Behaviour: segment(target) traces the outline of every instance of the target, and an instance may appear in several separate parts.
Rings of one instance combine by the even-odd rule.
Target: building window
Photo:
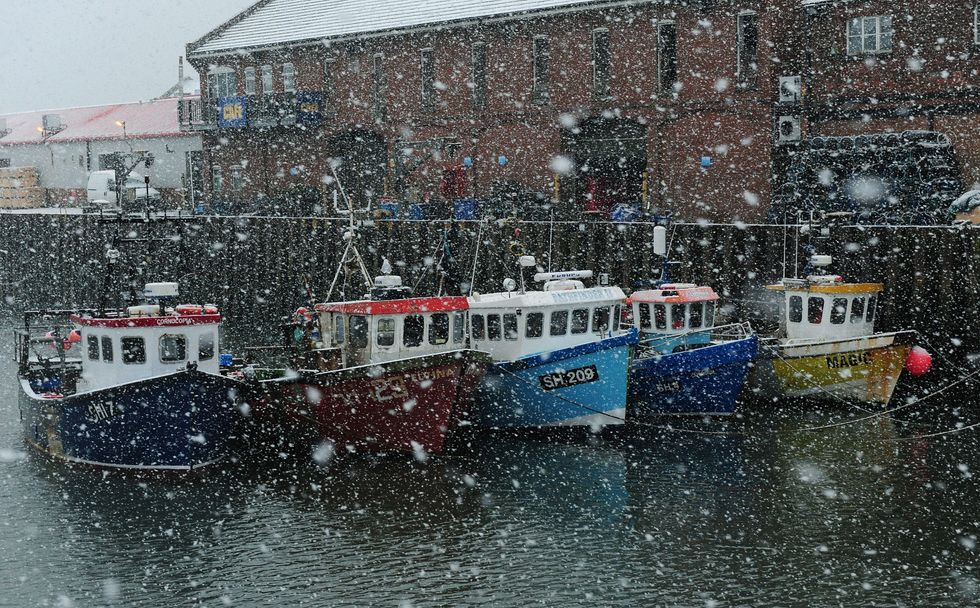
[[[658,42],[658,83],[659,91],[663,93],[672,92],[677,79],[677,44],[676,27],[673,22],[659,23],[657,30]]]
[[[270,95],[274,93],[273,74],[273,70],[271,65],[263,65],[261,68],[261,78],[262,94],[266,95]]]
[[[431,48],[421,49],[420,57],[421,97],[421,107],[424,112],[432,112],[435,108],[435,82],[433,52]]]
[[[333,107],[333,103],[335,83],[335,59],[331,58],[324,61],[323,68],[323,103],[325,112]]]
[[[256,71],[254,67],[249,67],[244,69],[245,85],[245,95],[256,95]]]
[[[124,364],[144,364],[146,359],[145,344],[143,337],[122,337],[121,343],[122,360]]]
[[[473,43],[471,56],[472,62],[472,101],[475,109],[481,109],[486,108],[488,87],[487,58],[486,43]]]
[[[548,102],[550,94],[549,87],[549,41],[547,36],[541,35],[533,37],[533,48],[532,52],[533,62],[533,79],[532,98],[535,104],[544,104]]]
[[[611,57],[609,31],[605,29],[598,29],[593,31],[593,45],[592,49],[593,67],[593,90],[594,96],[598,99],[604,99],[610,97],[610,69]]]
[[[738,84],[743,88],[750,89],[755,88],[758,70],[758,19],[755,13],[746,12],[738,15],[737,32],[738,39],[737,54],[737,76]]]
[[[282,67],[283,89],[284,93],[294,93],[296,90],[296,74],[294,65],[291,63],[285,63]]]
[[[884,53],[890,53],[892,49],[892,16],[882,16],[860,17],[850,20],[848,24],[847,37],[848,55],[854,56]]]
[[[230,170],[231,176],[231,181],[230,186],[232,191],[239,192],[243,189],[243,166],[232,166]]]
[[[216,166],[212,166],[212,188],[213,192],[218,193],[223,192],[223,177],[222,170],[220,166],[214,165]]]
[[[224,66],[218,66],[212,70],[208,76],[209,94],[212,101],[216,101],[224,97],[229,97],[237,94],[237,81],[235,73],[232,68]]]
[[[386,112],[385,96],[386,94],[386,81],[384,71],[384,58],[382,54],[376,54],[373,58],[373,109],[372,113],[374,120],[379,121],[384,120]]]

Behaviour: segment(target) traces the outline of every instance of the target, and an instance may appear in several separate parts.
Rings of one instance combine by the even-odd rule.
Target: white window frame
[[[247,67],[244,71],[244,89],[245,95],[251,96],[256,94],[256,69],[253,67]]]
[[[846,37],[847,55],[853,57],[860,57],[887,54],[891,53],[893,48],[894,28],[894,20],[892,15],[883,15],[861,16],[847,20],[845,33]],[[887,35],[888,49],[882,49],[882,42],[886,37],[882,26],[887,23],[888,27]],[[875,26],[875,34],[868,34],[866,29],[869,22],[873,22]],[[873,35],[874,49],[869,49],[865,43]],[[852,36],[852,29],[856,24],[860,25],[860,33]],[[860,48],[856,49],[852,46],[852,40],[860,40]]]
[[[282,65],[283,93],[295,93],[297,89],[296,84],[297,76],[295,67],[293,63],[287,62]]]
[[[271,65],[268,64],[261,66],[261,75],[262,95],[272,95],[274,92],[274,80],[273,69]]]
[[[237,95],[237,78],[233,68],[226,66],[216,66],[209,72],[208,79],[211,90],[210,92],[213,96],[213,102],[225,97],[229,97]]]

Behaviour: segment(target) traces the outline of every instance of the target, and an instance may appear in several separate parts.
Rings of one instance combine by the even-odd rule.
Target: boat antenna
[[[468,291],[468,296],[472,296],[474,290],[475,278],[479,257],[479,253],[482,240],[482,233],[485,221],[485,219],[481,219],[479,222],[475,248],[473,266],[472,268],[471,279]]]
[[[347,195],[337,174],[335,168],[332,163],[329,167],[338,187],[334,192],[334,201],[335,209],[347,215],[349,222],[348,227],[342,237],[347,243],[343,253],[338,263],[336,271],[330,286],[326,300],[329,302],[342,270],[350,260],[356,262],[368,289],[372,286],[372,280],[361,255],[355,243],[357,226],[355,219],[355,209],[350,199]],[[338,189],[346,204],[345,209],[338,206],[336,194]],[[365,209],[369,210],[370,202]]]

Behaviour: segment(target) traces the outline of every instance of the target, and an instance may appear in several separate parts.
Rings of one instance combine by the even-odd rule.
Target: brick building
[[[933,128],[947,131],[958,148],[967,181],[980,181],[980,148],[975,144],[976,8],[973,0],[923,3],[913,1],[727,0],[652,1],[544,0],[418,3],[405,0],[359,0],[340,4],[327,0],[262,0],[187,47],[188,60],[208,79],[201,118],[187,127],[202,130],[211,198],[239,200],[246,205],[297,184],[318,187],[329,199],[332,162],[353,197],[405,201],[472,196],[483,200],[502,190],[521,190],[556,202],[559,210],[606,210],[617,202],[675,211],[681,218],[754,221],[765,217],[775,184],[794,153],[811,135]]]

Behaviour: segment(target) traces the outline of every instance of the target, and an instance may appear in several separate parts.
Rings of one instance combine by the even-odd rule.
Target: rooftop
[[[0,114],[0,120],[5,120],[8,133],[0,138],[0,146],[18,144],[39,144],[37,143],[123,139],[123,130],[119,123],[125,123],[127,138],[138,138],[186,136],[191,135],[181,131],[178,121],[178,98],[162,98],[151,101],[25,112],[10,114]],[[40,130],[43,123],[43,115],[54,114],[59,116],[63,129],[46,137]]]

